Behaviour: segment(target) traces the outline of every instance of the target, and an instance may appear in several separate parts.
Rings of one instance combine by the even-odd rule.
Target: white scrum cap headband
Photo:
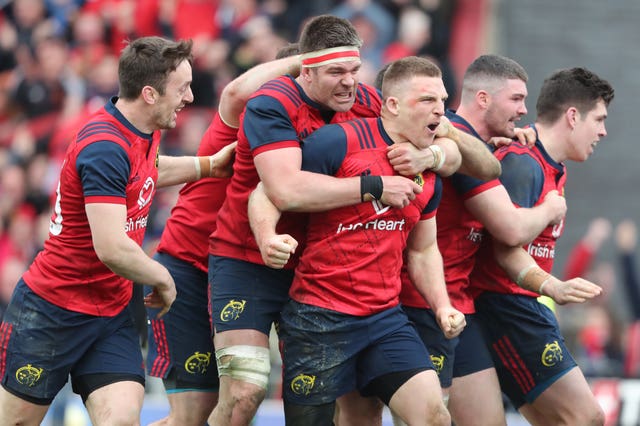
[[[302,67],[318,67],[332,63],[353,61],[360,59],[359,49],[355,46],[339,46],[341,47],[336,47],[305,53],[301,55]]]

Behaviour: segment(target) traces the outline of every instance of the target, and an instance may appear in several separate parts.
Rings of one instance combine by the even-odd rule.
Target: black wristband
[[[375,200],[379,200],[381,198],[383,191],[383,182],[381,176],[361,175],[361,185],[360,189],[361,193],[361,201],[364,202],[365,200],[364,198],[366,194],[370,194]]]

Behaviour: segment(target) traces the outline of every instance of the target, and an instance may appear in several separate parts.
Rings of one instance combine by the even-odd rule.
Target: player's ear
[[[308,83],[310,83],[312,80],[311,72],[311,68],[309,67],[301,67],[300,74],[304,80]]]
[[[159,94],[158,93],[153,87],[149,86],[144,86],[142,90],[142,96],[145,102],[149,104],[155,104],[157,100],[157,98]]]
[[[479,90],[475,95],[476,101],[481,108],[483,109],[487,109],[489,105],[490,101],[490,95],[488,92],[483,90]]]
[[[565,117],[567,121],[567,123],[571,129],[573,131],[576,125],[576,123],[579,118],[579,114],[578,110],[574,107],[569,107],[565,112]]]
[[[394,115],[398,115],[399,109],[399,100],[398,98],[393,96],[388,96],[384,101],[385,106],[388,111],[392,114]]]

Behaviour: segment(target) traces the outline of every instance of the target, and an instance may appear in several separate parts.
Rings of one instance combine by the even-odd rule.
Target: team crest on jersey
[[[139,209],[143,209],[146,205],[150,203],[152,199],[155,187],[155,183],[151,177],[147,177],[146,181],[140,190],[138,200]]]
[[[438,356],[434,355],[430,355],[430,359],[434,366],[437,374],[439,375],[444,366],[445,360],[445,356],[443,355]]]
[[[17,381],[21,384],[30,387],[32,387],[40,380],[43,369],[35,367],[30,364],[25,365],[17,370],[15,376]]]
[[[541,361],[544,366],[550,367],[555,365],[563,360],[563,356],[562,349],[556,339],[554,342],[546,344],[543,352],[541,357]]]
[[[315,384],[316,377],[317,376],[313,375],[300,374],[292,380],[290,385],[291,389],[295,394],[300,395],[308,395]]]
[[[244,310],[246,304],[246,300],[238,301],[232,299],[222,310],[220,314],[220,319],[225,322],[235,320],[237,320]]]
[[[155,168],[157,169],[159,166],[159,152],[160,148],[159,145],[156,152],[155,163]]]
[[[424,179],[422,175],[423,174],[418,174],[414,176],[413,181],[421,187],[425,186],[424,185]]]
[[[196,352],[188,358],[185,362],[184,367],[187,372],[191,374],[199,374],[204,375],[207,371],[210,364],[211,356],[211,352],[204,353]]]

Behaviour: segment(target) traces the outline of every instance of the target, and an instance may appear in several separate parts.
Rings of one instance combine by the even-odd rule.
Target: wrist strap
[[[199,157],[195,156],[197,157],[193,157],[194,159],[195,168],[196,172],[196,180],[199,180],[202,176],[201,172],[201,168],[200,164]]]
[[[213,162],[212,156],[195,156],[196,164],[197,179],[208,177],[211,177],[212,174]]]
[[[433,163],[429,170],[436,171],[441,169],[445,162],[445,153],[439,145],[433,144],[427,147],[432,153],[433,155]]]
[[[378,200],[381,198],[383,191],[383,184],[381,176],[361,175],[360,183],[361,201],[364,202],[366,195],[370,195],[373,199]]]
[[[537,291],[539,294],[544,296],[543,289],[546,284],[550,281],[550,277],[545,280],[544,280],[538,289],[538,291]]]
[[[541,294],[542,289],[552,276],[547,272],[542,269],[535,263],[524,268],[518,275],[516,282],[517,285],[524,289]]]

